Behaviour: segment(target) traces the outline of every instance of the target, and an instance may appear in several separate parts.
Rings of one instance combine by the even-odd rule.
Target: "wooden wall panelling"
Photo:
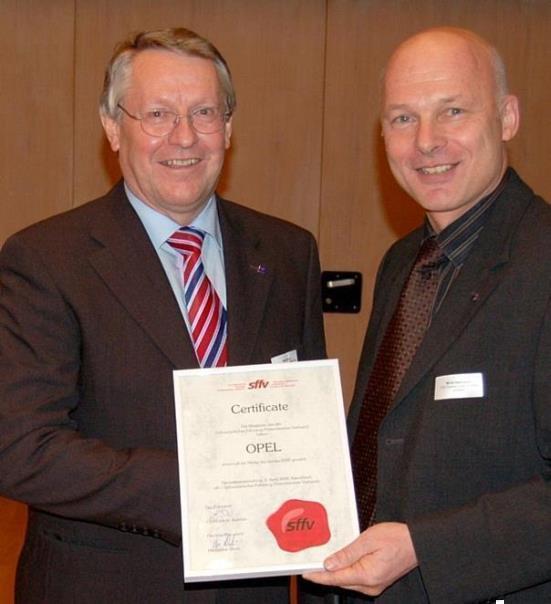
[[[535,189],[551,200],[551,173],[547,167],[551,153],[551,120],[546,118],[546,109],[549,105],[549,87],[547,74],[551,66],[550,48],[547,41],[551,35],[551,3],[544,0],[462,0],[328,0],[327,53],[321,205],[320,244],[324,268],[330,270],[360,270],[364,276],[364,305],[360,315],[325,315],[330,355],[340,358],[346,401],[350,400],[356,367],[371,305],[372,289],[378,264],[390,243],[420,223],[421,215],[415,204],[397,188],[386,164],[378,119],[380,74],[390,52],[402,39],[424,28],[447,24],[474,29],[498,46],[508,64],[512,91],[520,93],[523,110],[521,130],[510,146],[513,163]]]
[[[494,15],[498,16],[492,21],[490,10],[486,14],[487,18],[480,25],[481,30],[496,43],[508,66],[510,90],[520,97],[521,113],[520,131],[509,145],[511,164],[515,166],[526,181],[551,203],[551,172],[548,167],[551,159],[551,120],[546,115],[551,105],[551,88],[549,76],[551,69],[551,3],[547,0],[531,0],[527,1],[509,0],[500,2],[496,0]]]
[[[233,141],[220,189],[224,195],[260,210],[280,216],[309,228],[317,235],[319,215],[319,204],[324,43],[324,4],[316,0],[287,0],[283,3],[272,0],[211,0],[178,2],[158,0],[154,3],[144,0],[122,0],[118,2],[77,0],[77,42],[75,160],[75,196],[78,204],[100,194],[119,176],[116,162],[105,144],[97,116],[97,101],[105,64],[115,43],[130,31],[179,25],[188,27],[211,39],[228,60],[234,77],[239,105],[234,120]]]
[[[1,0],[0,13],[3,26],[0,41],[0,52],[3,59],[0,63],[0,120],[2,131],[0,142],[1,171],[0,176],[2,199],[0,206],[0,244],[12,233],[46,216],[69,208],[71,204],[73,147],[73,0],[68,0]]]
[[[16,502],[4,498],[0,498],[0,604],[12,604],[16,562],[22,545],[26,521],[26,507]]]

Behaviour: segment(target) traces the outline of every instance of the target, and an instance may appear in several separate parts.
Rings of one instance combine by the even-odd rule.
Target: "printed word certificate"
[[[276,364],[175,371],[174,376],[183,531],[184,577],[187,582],[292,574],[321,569],[324,558],[353,540],[359,534],[338,365],[336,359]]]

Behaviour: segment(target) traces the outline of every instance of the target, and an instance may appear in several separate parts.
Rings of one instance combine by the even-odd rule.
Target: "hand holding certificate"
[[[324,360],[218,369],[184,370],[174,372],[182,512],[185,581],[189,582],[300,573],[321,568],[325,557],[359,535],[349,458],[342,398],[337,360]]]

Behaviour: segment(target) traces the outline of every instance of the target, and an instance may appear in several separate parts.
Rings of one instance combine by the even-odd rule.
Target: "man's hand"
[[[365,531],[354,541],[325,560],[325,571],[306,573],[303,578],[325,585],[336,586],[358,591],[369,596],[377,596],[393,583],[416,567],[418,563],[408,527],[401,523],[381,523],[372,526]]]

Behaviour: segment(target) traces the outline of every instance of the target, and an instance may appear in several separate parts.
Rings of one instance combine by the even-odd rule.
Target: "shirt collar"
[[[133,193],[125,181],[124,185],[126,194],[130,203],[138,215],[155,249],[159,249],[174,232],[181,226],[169,217],[156,210],[141,200]],[[192,222],[189,226],[193,226],[203,231],[206,235],[211,237],[218,247],[222,248],[222,240],[217,210],[216,197],[213,193],[198,216]]]
[[[512,169],[508,168],[500,182],[494,190],[443,230],[438,235],[426,217],[423,241],[430,237],[435,236],[446,257],[457,266],[461,266],[464,262],[490,214],[491,209],[504,188],[511,174]]]

